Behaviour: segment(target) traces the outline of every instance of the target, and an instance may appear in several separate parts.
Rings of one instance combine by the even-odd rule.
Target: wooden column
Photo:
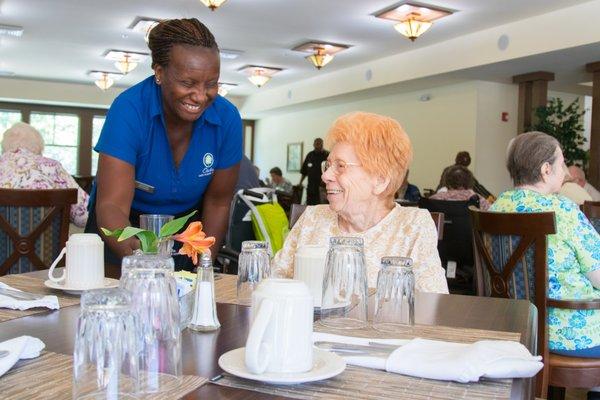
[[[600,61],[597,62],[586,64],[586,70],[593,74],[593,93],[591,123],[590,146],[590,156],[587,180],[596,188],[600,188]]]
[[[513,83],[519,83],[518,124],[518,134],[522,133],[528,130],[531,125],[535,122],[535,109],[541,106],[546,106],[547,100],[548,82],[554,80],[554,73],[542,71],[513,76]]]

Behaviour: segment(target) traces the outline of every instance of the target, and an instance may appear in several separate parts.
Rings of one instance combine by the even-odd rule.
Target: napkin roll
[[[29,359],[38,357],[43,349],[45,348],[45,344],[40,339],[29,336],[21,336],[0,343],[0,351],[4,350],[10,353],[6,356],[0,359],[0,377],[13,367],[20,359]]]

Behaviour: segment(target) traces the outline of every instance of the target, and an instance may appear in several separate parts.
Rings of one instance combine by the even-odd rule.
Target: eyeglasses
[[[356,163],[344,162],[346,161],[335,159],[337,160],[331,161],[327,160],[322,162],[321,167],[323,173],[324,173],[331,168],[332,172],[336,175],[340,175],[343,174],[348,166],[361,166],[361,164]]]

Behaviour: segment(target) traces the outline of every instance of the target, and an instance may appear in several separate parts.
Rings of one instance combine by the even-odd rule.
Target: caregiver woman
[[[195,209],[200,210],[196,219],[200,219],[208,236],[214,236],[218,245],[223,237],[227,226],[231,198],[238,175],[239,162],[242,156],[242,125],[240,116],[235,106],[217,94],[220,69],[219,50],[211,31],[196,19],[174,19],[162,21],[150,33],[149,40],[154,74],[120,94],[111,106],[95,150],[100,153],[98,173],[90,201],[90,217],[85,231],[98,232],[98,226],[113,229],[131,225],[138,226],[139,214],[169,214],[179,216]],[[120,242],[112,238],[104,238],[108,252],[105,256],[108,263],[120,264],[120,259],[140,246],[136,238]]]

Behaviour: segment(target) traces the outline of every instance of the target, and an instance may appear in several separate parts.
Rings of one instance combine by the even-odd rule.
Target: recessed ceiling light
[[[220,57],[223,59],[235,59],[239,57],[239,56],[243,54],[243,51],[226,49],[220,49]]]
[[[143,34],[146,42],[148,42],[148,38],[150,31],[161,21],[153,18],[140,17],[136,17],[133,21],[128,28],[136,32]]]
[[[3,35],[17,37],[21,37],[23,33],[23,27],[19,26],[5,25],[0,25],[0,35]]]
[[[269,67],[254,65],[248,65],[237,70],[248,75],[248,79],[255,85],[260,88],[261,87],[270,80],[272,76],[282,70],[281,68]]]

